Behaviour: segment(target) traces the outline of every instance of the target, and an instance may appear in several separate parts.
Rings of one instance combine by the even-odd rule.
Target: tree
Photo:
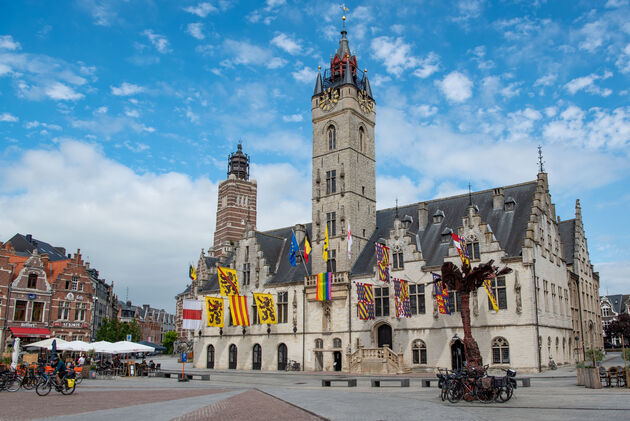
[[[135,319],[128,323],[121,322],[117,319],[109,319],[105,318],[101,326],[96,335],[96,339],[99,341],[105,341],[114,342],[126,340],[127,334],[132,334],[132,341],[136,342],[142,339],[141,328]]]
[[[173,331],[165,332],[165,336],[162,345],[167,348],[166,354],[172,354],[173,350],[173,345],[175,341],[176,341],[178,337],[177,332]]]
[[[610,338],[616,337],[621,338],[622,334],[624,337],[624,341],[627,342],[630,337],[630,315],[626,313],[623,313],[618,316],[617,320],[612,321],[605,329],[606,336]]]

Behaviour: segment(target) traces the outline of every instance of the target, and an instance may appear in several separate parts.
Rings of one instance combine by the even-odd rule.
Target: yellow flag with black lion
[[[258,309],[259,321],[260,324],[277,324],[277,319],[275,307],[272,294],[254,293],[254,297],[257,308]]]

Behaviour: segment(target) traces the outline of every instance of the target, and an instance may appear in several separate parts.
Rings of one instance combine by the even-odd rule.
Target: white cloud
[[[111,8],[113,7],[112,2],[95,0],[79,0],[78,3],[81,8],[85,10],[92,15],[92,17],[94,20],[94,24],[101,26],[110,26],[117,16],[116,12]]]
[[[245,41],[239,41],[229,39],[225,40],[223,45],[224,49],[230,58],[226,59],[221,62],[221,65],[225,67],[231,67],[234,65],[262,65],[271,69],[281,67],[286,64],[286,61],[278,57],[273,57],[271,52],[269,49],[263,48]]]
[[[75,92],[72,88],[60,82],[54,82],[45,88],[45,94],[52,99],[57,100],[77,100],[83,98],[84,96],[83,94]]]
[[[19,118],[9,113],[5,112],[5,113],[0,114],[0,122],[16,122],[20,119]]]
[[[180,293],[187,280],[185,269],[193,256],[199,256],[200,245],[207,244],[212,233],[198,227],[215,227],[217,184],[205,178],[192,179],[187,175],[173,172],[162,174],[147,173],[141,174],[106,157],[98,146],[71,140],[62,140],[54,150],[29,150],[11,162],[0,164],[0,205],[4,238],[27,229],[35,237],[66,248],[70,253],[80,248],[84,258],[108,281],[115,281],[116,291],[120,295],[128,286],[130,299],[136,302],[150,302],[156,306],[173,307],[173,295]],[[48,218],[41,218],[41,210],[28,204],[34,201],[45,202]],[[139,261],[154,262],[141,271],[137,270]],[[146,150],[146,144],[130,145],[137,150]],[[195,197],[195,206],[190,206],[190,197]]]
[[[534,84],[534,87],[541,86],[552,86],[556,80],[557,78],[557,74],[550,73],[537,79]]]
[[[207,2],[203,2],[195,6],[190,6],[183,9],[185,11],[189,13],[194,14],[204,19],[208,14],[212,13],[217,12],[217,8],[211,4]]]
[[[299,122],[303,121],[303,117],[302,114],[294,114],[292,115],[286,115],[282,117],[283,121],[288,122]]]
[[[110,87],[112,95],[121,96],[126,96],[135,95],[141,93],[145,91],[144,87],[126,82],[123,82],[119,87],[111,86]]]
[[[470,98],[472,95],[473,82],[463,74],[457,71],[453,71],[446,76],[442,81],[436,81],[436,83],[448,100],[455,102],[463,102]]]
[[[273,57],[267,64],[267,68],[272,69],[274,69],[282,67],[286,65],[287,61],[279,57]]]
[[[317,75],[317,71],[305,66],[300,70],[292,72],[292,75],[294,79],[302,83],[313,83],[314,85]]]
[[[612,76],[611,72],[607,72],[602,76],[595,74],[591,74],[586,76],[573,79],[564,86],[572,94],[574,94],[581,90],[585,90],[585,91],[593,94],[600,95],[606,97],[613,93],[610,89],[603,89],[595,85],[594,82],[599,79],[606,79]]]
[[[427,104],[423,104],[415,107],[414,106],[413,113],[421,117],[422,118],[426,118],[434,115],[438,112],[438,108]]]
[[[103,114],[108,112],[108,107],[104,106],[99,107],[96,111],[96,113],[98,113]]]
[[[135,109],[129,109],[125,110],[125,115],[129,117],[137,118],[140,116],[139,112]]]
[[[94,119],[88,120],[71,119],[70,123],[72,127],[87,131],[90,133],[98,135],[108,140],[114,135],[118,133],[131,131],[137,133],[151,133],[155,132],[155,128],[144,124],[131,117],[123,116],[115,116],[100,113],[94,115]]]
[[[373,56],[377,59],[382,61],[388,72],[396,76],[400,76],[405,70],[416,67],[416,60],[411,53],[411,45],[404,42],[402,38],[400,37],[394,39],[387,36],[381,36],[372,40],[371,47]]]
[[[459,15],[452,18],[453,21],[458,22],[465,21],[479,17],[483,10],[484,0],[460,0],[457,5]]]
[[[276,46],[280,48],[288,53],[292,55],[300,54],[302,51],[302,47],[297,41],[283,33],[280,33],[275,37],[271,40],[271,44]]]
[[[627,294],[628,288],[628,280],[627,269],[630,264],[630,260],[622,260],[620,261],[611,261],[596,263],[594,263],[594,270],[599,272],[600,282],[600,288],[599,292],[601,295],[608,294]]]
[[[195,38],[199,40],[201,40],[205,39],[205,36],[203,32],[203,23],[189,23],[187,26],[186,32],[188,33]]]
[[[154,33],[153,30],[148,29],[141,33],[146,36],[158,51],[163,54],[168,53],[172,51],[169,46],[169,41],[165,36],[158,34]]]
[[[610,36],[609,30],[606,21],[602,19],[585,24],[583,28],[579,31],[581,36],[583,39],[579,44],[579,48],[592,53],[604,45],[609,40]]]
[[[11,35],[3,35],[1,36],[0,37],[0,49],[11,50],[17,50],[21,48],[19,42],[14,41]]]
[[[630,73],[630,43],[625,46],[625,47],[619,54],[616,63],[621,72],[626,73]]]
[[[420,67],[413,72],[414,75],[424,79],[430,76],[434,73],[439,70],[439,56],[432,52],[424,59],[420,59],[417,63]]]
[[[405,204],[414,203],[426,198],[433,186],[433,182],[425,178],[418,184],[405,175],[397,177],[387,176],[377,176],[376,179],[377,206],[380,208],[387,208],[394,207],[397,199],[400,204]],[[415,219],[418,215],[410,215]],[[399,215],[402,217],[405,215]]]

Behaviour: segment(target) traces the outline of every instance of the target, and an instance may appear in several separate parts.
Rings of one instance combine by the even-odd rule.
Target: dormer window
[[[35,289],[37,284],[37,278],[38,278],[37,274],[33,273],[30,273],[28,277],[28,281],[27,288],[31,289]]]
[[[452,238],[452,236],[453,230],[449,228],[446,228],[442,231],[441,236],[441,242],[442,244],[446,244],[450,242]]]
[[[445,215],[443,211],[439,210],[437,210],[433,215],[433,224],[438,224],[442,223],[443,220]]]
[[[504,211],[513,211],[515,210],[516,202],[514,198],[510,197],[509,197],[505,200],[504,207]]]

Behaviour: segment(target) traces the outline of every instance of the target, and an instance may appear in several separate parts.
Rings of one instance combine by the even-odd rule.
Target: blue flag
[[[296,266],[296,255],[299,251],[299,246],[298,244],[294,233],[292,233],[292,237],[290,249],[289,254],[289,261],[292,266]]]

